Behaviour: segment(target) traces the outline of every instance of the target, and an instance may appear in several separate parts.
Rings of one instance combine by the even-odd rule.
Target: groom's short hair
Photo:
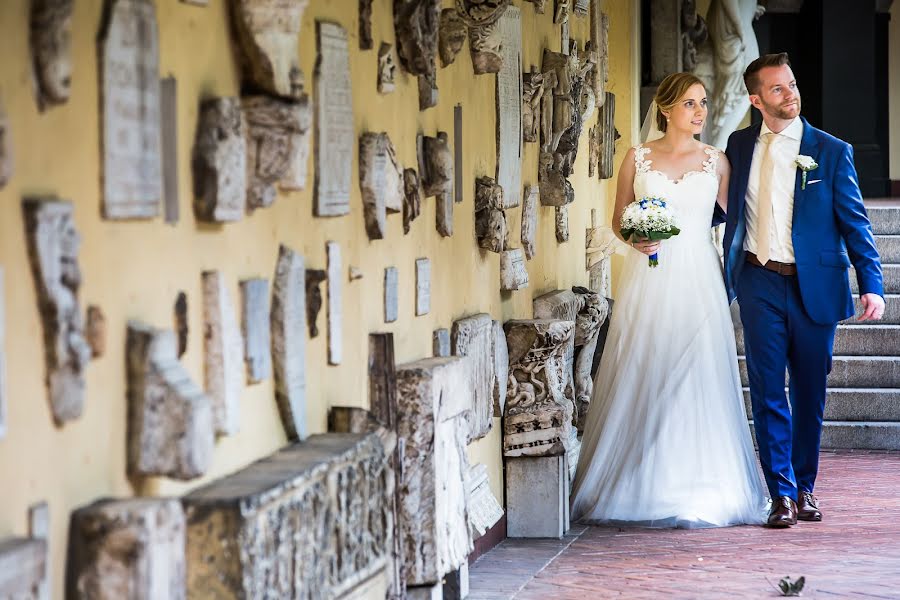
[[[747,67],[743,75],[746,88],[750,94],[758,94],[760,82],[759,73],[763,68],[768,67],[787,65],[790,66],[788,53],[782,51],[782,53],[762,55],[750,63]]]

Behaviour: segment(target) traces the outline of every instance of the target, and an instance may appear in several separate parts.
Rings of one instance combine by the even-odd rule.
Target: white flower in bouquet
[[[633,242],[641,240],[648,240],[655,241],[668,239],[680,233],[676,216],[663,199],[655,197],[645,197],[631,203],[624,209],[621,219],[621,233],[624,240]],[[654,254],[649,257],[649,267],[658,267],[658,254]]]

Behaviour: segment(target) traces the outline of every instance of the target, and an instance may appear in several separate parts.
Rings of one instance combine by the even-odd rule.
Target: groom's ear
[[[762,110],[762,104],[760,96],[757,94],[749,94],[749,100],[752,107],[759,109],[757,110]]]

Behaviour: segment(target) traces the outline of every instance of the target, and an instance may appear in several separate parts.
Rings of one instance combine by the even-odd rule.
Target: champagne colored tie
[[[759,173],[760,181],[757,198],[756,253],[758,260],[764,265],[768,262],[770,255],[771,224],[773,215],[772,200],[772,179],[774,175],[774,167],[772,147],[777,134],[769,132],[764,135],[765,144]]]

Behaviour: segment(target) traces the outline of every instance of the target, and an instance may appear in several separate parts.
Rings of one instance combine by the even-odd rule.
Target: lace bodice
[[[634,147],[635,166],[634,193],[636,199],[650,196],[664,199],[678,216],[681,234],[672,239],[702,239],[708,241],[711,222],[719,187],[717,168],[720,153],[716,148],[708,147],[704,150],[707,157],[696,170],[690,170],[675,181],[661,171],[652,168],[652,160],[647,158],[651,150],[642,144]]]

